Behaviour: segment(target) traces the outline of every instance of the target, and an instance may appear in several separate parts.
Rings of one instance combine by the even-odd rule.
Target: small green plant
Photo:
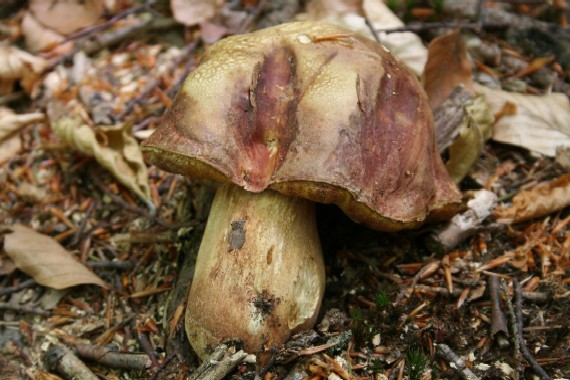
[[[378,309],[383,309],[387,306],[388,306],[390,300],[389,299],[389,295],[385,292],[381,292],[377,294],[376,299],[376,305]]]
[[[406,356],[406,363],[409,375],[410,380],[420,380],[426,368],[427,361],[427,357],[420,348],[414,347],[408,350]]]
[[[367,345],[371,342],[372,338],[377,332],[377,328],[366,319],[364,317],[364,312],[360,308],[356,308],[350,311],[351,316],[352,320],[351,331],[356,343],[358,347],[363,347]]]

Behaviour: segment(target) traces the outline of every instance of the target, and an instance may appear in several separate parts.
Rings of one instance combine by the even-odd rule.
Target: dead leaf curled
[[[560,210],[566,207],[570,206],[570,174],[566,174],[549,183],[539,185],[529,190],[521,192],[514,197],[511,207],[499,208],[494,211],[495,218],[502,219],[506,222],[511,222],[516,223],[544,216]]]

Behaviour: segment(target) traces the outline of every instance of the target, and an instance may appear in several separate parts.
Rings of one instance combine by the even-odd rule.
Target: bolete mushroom
[[[313,202],[336,203],[352,220],[376,230],[391,231],[418,227],[428,219],[448,217],[454,214],[460,202],[460,192],[448,177],[435,144],[432,116],[424,91],[415,76],[382,46],[345,28],[325,23],[300,22],[286,24],[224,39],[209,48],[198,66],[189,76],[156,130],[143,144],[143,149],[150,161],[162,169],[194,178],[214,179],[221,183],[215,196],[199,251],[185,316],[187,336],[196,352],[203,358],[208,348],[227,338],[240,338],[249,352],[257,352],[261,347],[281,344],[292,334],[312,326],[315,322],[324,292],[325,276],[320,245],[316,229]]]

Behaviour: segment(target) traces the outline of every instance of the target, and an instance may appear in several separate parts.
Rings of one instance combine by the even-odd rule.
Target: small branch
[[[74,351],[80,356],[108,367],[138,370],[145,370],[151,368],[152,362],[148,355],[142,353],[124,352],[115,351],[108,347],[98,345],[80,344],[74,345]]]
[[[30,280],[26,280],[15,286],[11,287],[0,288],[0,296],[2,296],[10,294],[32,286],[37,285],[36,281],[32,279],[28,279]]]
[[[34,314],[44,316],[49,316],[52,314],[51,313],[45,310],[37,308],[24,305],[13,305],[8,303],[2,302],[0,302],[0,310],[9,310],[14,311],[19,313],[30,314]]]
[[[44,360],[48,369],[55,371],[63,376],[67,379],[98,380],[98,378],[73,352],[66,347],[52,344],[48,349],[44,357]]]
[[[534,372],[543,380],[550,380],[550,377],[538,363],[529,351],[522,335],[523,325],[522,304],[523,300],[523,296],[521,286],[517,278],[513,279],[514,294],[515,306],[514,304],[516,320],[517,328],[517,339],[520,343],[520,348],[523,355],[527,361],[531,366]]]
[[[129,8],[121,11],[108,20],[100,24],[85,28],[76,33],[69,36],[61,43],[63,43],[81,38],[89,35],[94,34],[104,29],[111,27],[115,23],[124,18],[132,14],[139,13],[146,11],[152,13],[156,13],[150,6],[156,1],[152,0],[147,0],[144,4],[134,7]]]
[[[124,109],[115,119],[122,120],[129,114],[131,114],[134,108],[138,104],[142,104],[144,100],[150,96],[150,95],[159,84],[160,79],[155,79],[150,82],[136,97],[128,102],[127,103]],[[167,72],[171,72],[185,59],[195,50],[198,45],[198,40],[196,40],[184,47],[178,59],[174,60],[165,70]],[[188,74],[191,68],[195,63],[195,59],[190,59],[188,63],[186,64],[184,72],[176,83],[182,83]],[[168,93],[169,96],[173,97],[175,95]]]
[[[184,223],[172,224],[168,223],[158,218],[152,211],[148,211],[140,207],[131,205],[120,196],[114,193],[107,189],[100,179],[95,175],[91,175],[91,179],[94,185],[101,191],[110,197],[114,202],[118,204],[126,210],[147,218],[151,220],[157,224],[168,229],[176,230],[185,227],[190,227],[198,225],[200,221],[194,220]]]
[[[99,269],[97,268],[108,269],[115,269],[124,270],[131,269],[135,266],[134,265],[131,261],[125,260],[122,260],[118,261],[101,261],[89,262],[88,261],[87,266],[93,269]]]
[[[164,359],[156,369],[156,370],[149,380],[158,380],[161,375],[162,372],[170,363],[176,356],[176,354],[170,354]]]
[[[158,366],[158,358],[153,346],[149,339],[147,335],[141,332],[137,331],[137,339],[139,343],[139,344],[144,351],[151,362],[151,366],[154,367]]]
[[[518,330],[518,326],[516,322],[516,317],[514,312],[514,308],[504,279],[500,279],[500,287],[505,297],[505,300],[507,307],[508,314],[510,315],[511,325],[511,330],[513,334],[514,339],[514,357],[517,363],[518,363],[520,355],[520,342],[518,338],[520,333]]]
[[[188,380],[221,380],[233,370],[248,354],[241,350],[232,354],[233,348],[229,348],[224,343],[216,348],[209,358],[205,359],[201,366],[190,376]]]
[[[437,355],[452,364],[450,367],[460,376],[464,379],[471,380],[479,380],[479,377],[474,374],[470,369],[466,367],[464,360],[452,351],[450,347],[445,344],[437,344]]]
[[[77,52],[82,51],[86,54],[91,55],[105,48],[116,45],[125,40],[131,37],[139,35],[147,31],[165,29],[171,28],[178,25],[176,21],[170,18],[159,17],[161,18],[151,18],[113,30],[101,35],[97,35],[92,39],[87,38],[87,40],[81,43],[77,43],[74,49],[69,53],[58,58],[51,62],[50,67],[53,68],[65,62],[76,54]]]

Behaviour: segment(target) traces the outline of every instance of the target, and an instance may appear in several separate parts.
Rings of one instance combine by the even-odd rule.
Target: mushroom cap
[[[224,39],[209,48],[198,66],[188,77],[156,130],[141,146],[151,162],[162,169],[194,178],[206,178],[232,182],[251,192],[260,192],[268,188],[293,196],[299,196],[323,203],[335,203],[352,219],[373,229],[392,231],[420,226],[427,218],[445,218],[455,213],[460,206],[461,194],[446,172],[435,143],[433,118],[426,95],[416,77],[382,45],[342,27],[320,22],[294,22]]]

